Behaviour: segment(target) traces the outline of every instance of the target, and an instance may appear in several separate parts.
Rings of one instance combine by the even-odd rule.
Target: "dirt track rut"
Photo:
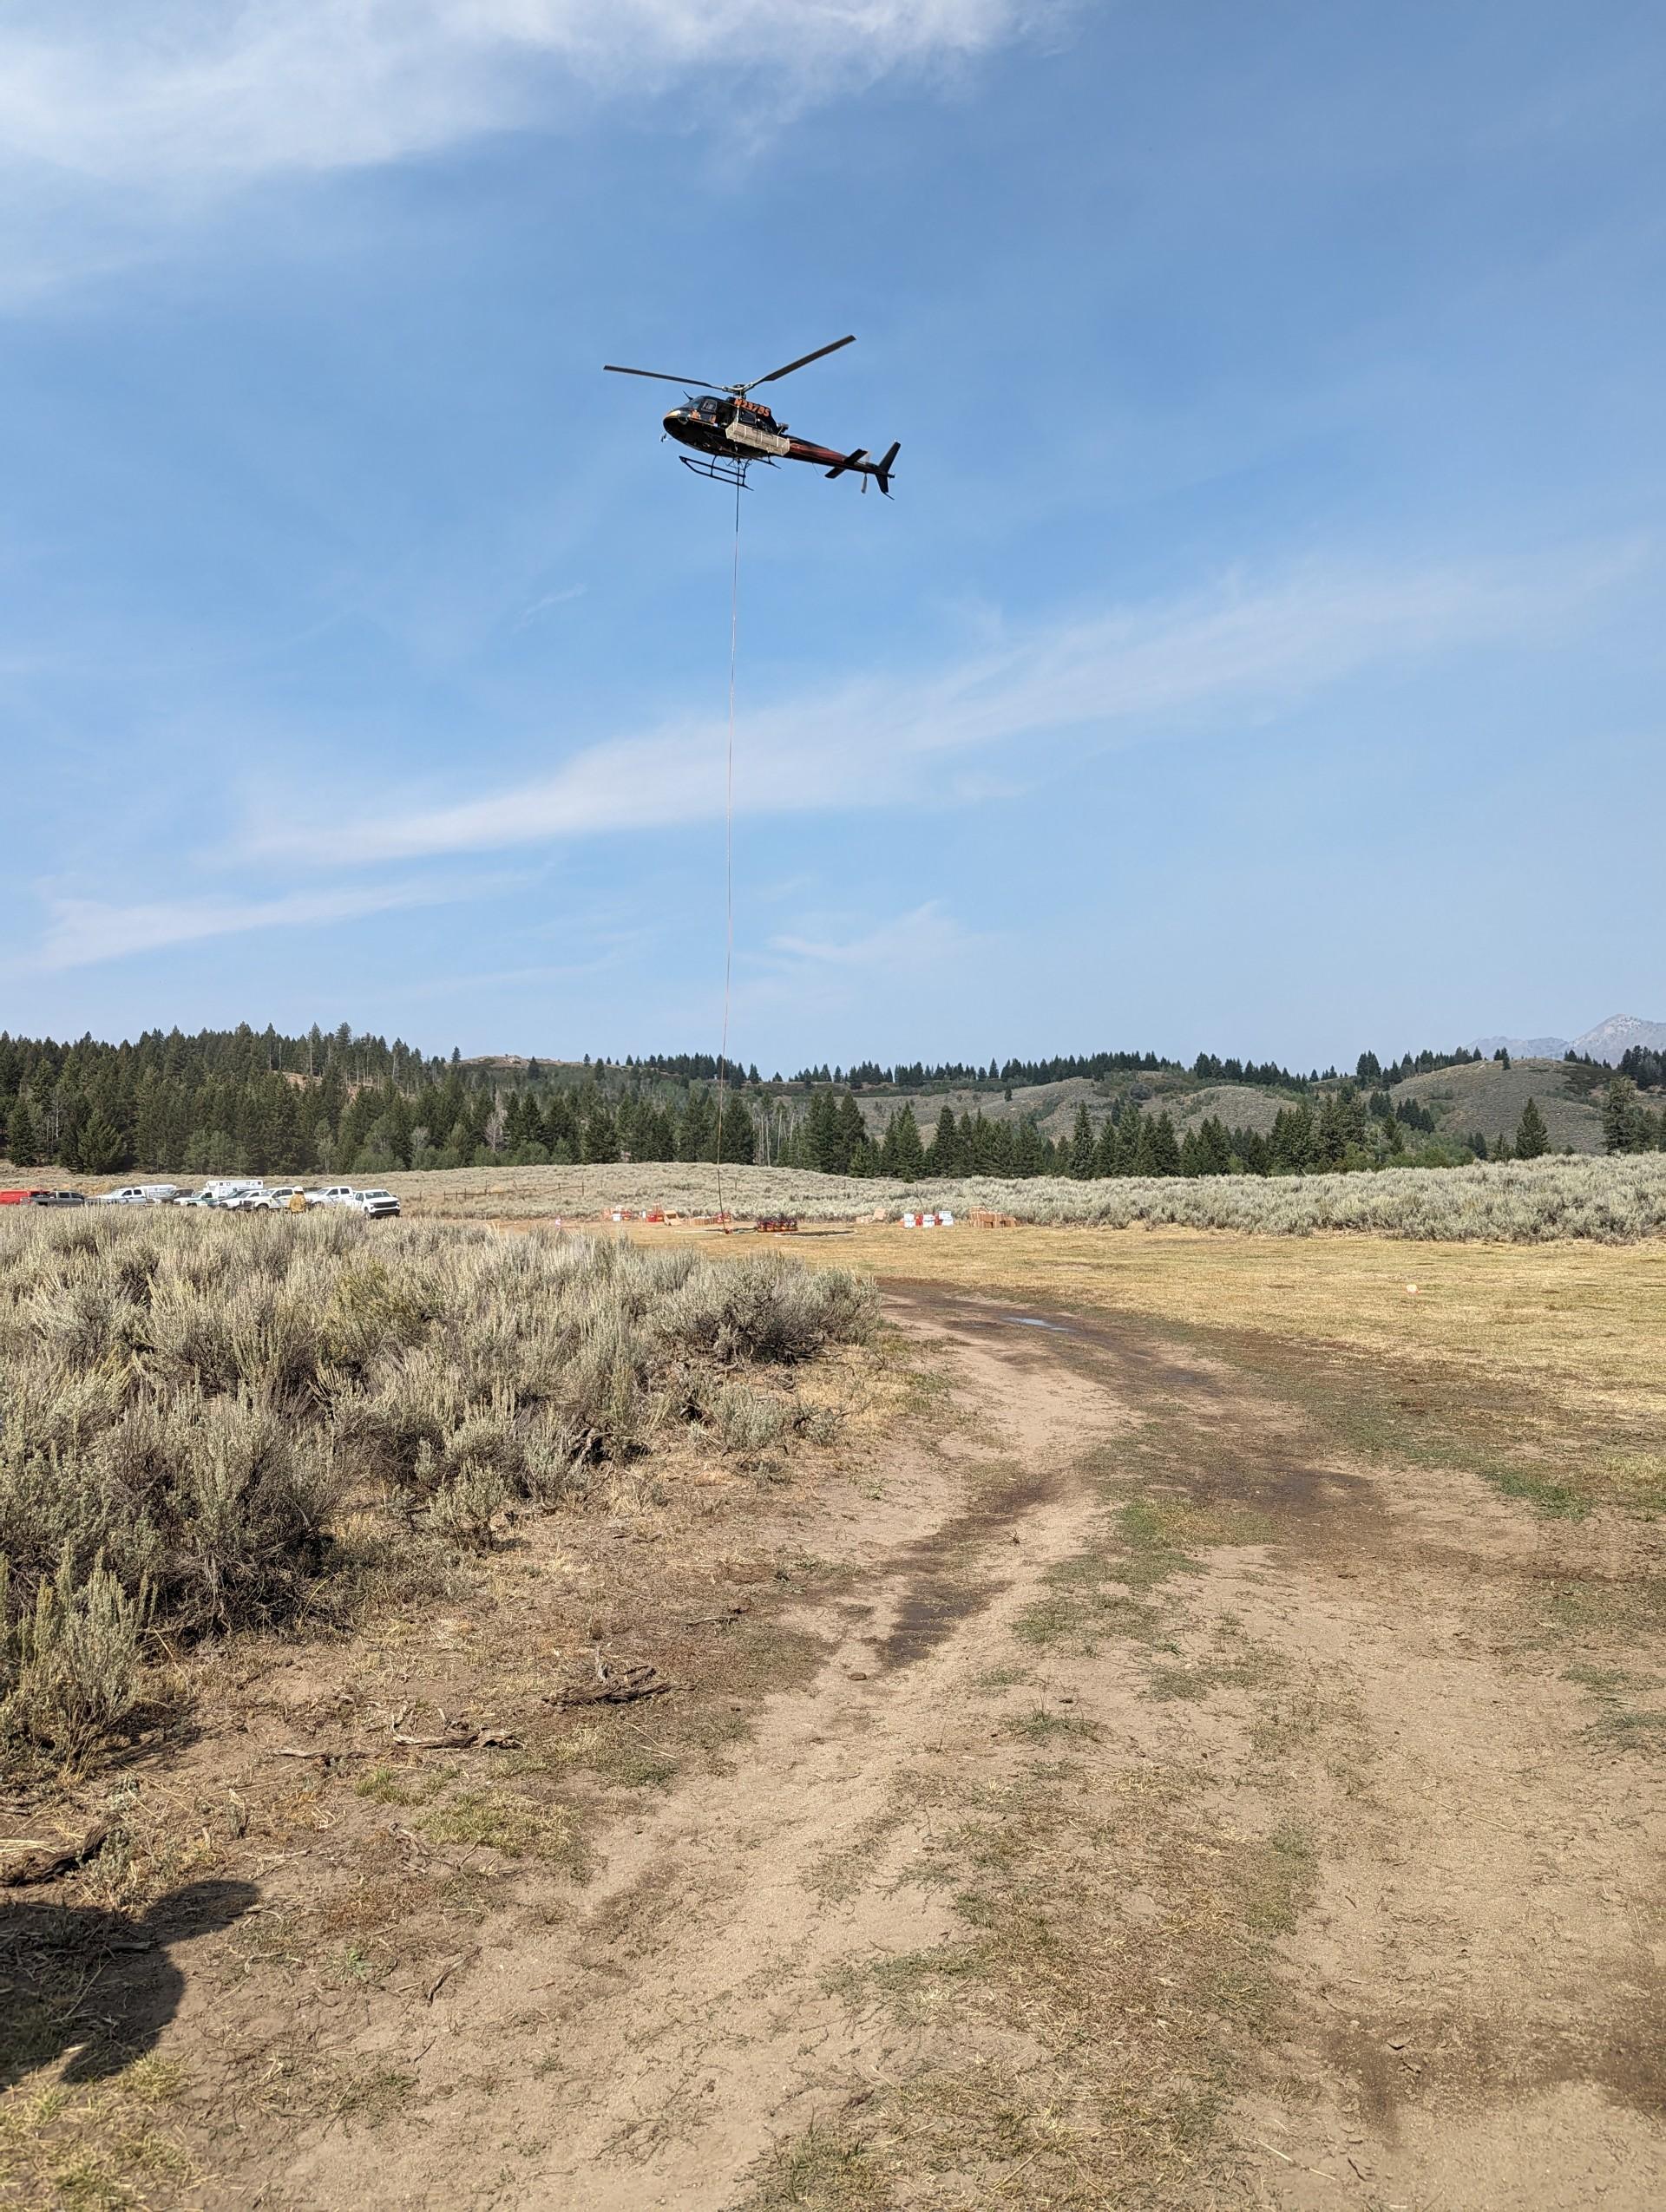
[[[613,2209],[1173,2203],[1473,2212],[1655,2205],[1666,2198],[1666,2020],[1660,1912],[1661,1766],[1640,1744],[1604,1732],[1601,1694],[1533,1625],[1546,1574],[1577,1578],[1577,1540],[1469,1479],[1348,1463],[1301,1415],[1215,1360],[1132,1322],[1029,1315],[908,1285],[893,1290],[892,1314],[951,1368],[956,1424],[887,1473],[869,1522],[835,1534],[858,1574],[801,1617],[826,1648],[813,1685],[771,1698],[731,1770],[690,1780],[607,1838],[605,1867],[566,1922],[494,1931],[433,2002],[414,2118],[377,2131],[318,2133],[226,2203]],[[956,2099],[998,2081],[1013,2114],[1005,2138]],[[1051,1916],[1035,1957],[1006,1940],[1027,1913]],[[1073,1895],[1091,2002],[1069,1979]],[[1236,1946],[1230,1989],[1210,1961]]]

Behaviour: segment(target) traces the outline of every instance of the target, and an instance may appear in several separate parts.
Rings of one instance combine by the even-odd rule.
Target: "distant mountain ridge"
[[[1654,1050],[1666,1050],[1666,1022],[1646,1020],[1633,1015],[1611,1016],[1571,1040],[1555,1037],[1524,1038],[1497,1036],[1475,1039],[1471,1047],[1489,1056],[1502,1049],[1514,1058],[1561,1057],[1571,1049],[1606,1064],[1617,1065],[1627,1050],[1636,1045]]]
[[[1513,1059],[1564,1057],[1570,1048],[1570,1040],[1557,1036],[1526,1038],[1498,1035],[1473,1039],[1469,1048],[1490,1057],[1500,1050],[1507,1051]]]

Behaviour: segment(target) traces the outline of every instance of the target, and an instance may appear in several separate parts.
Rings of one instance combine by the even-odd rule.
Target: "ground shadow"
[[[75,2052],[61,2079],[82,2084],[115,2075],[151,2049],[178,2008],[186,1977],[172,1954],[176,1946],[230,1926],[255,1903],[259,1892],[248,1882],[220,1881],[191,1883],[163,1897],[141,1915],[0,1898],[0,2088]]]

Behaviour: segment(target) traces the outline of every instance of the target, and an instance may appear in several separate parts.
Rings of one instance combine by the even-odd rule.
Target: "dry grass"
[[[1562,1458],[1568,1478],[1623,1502],[1649,1504],[1666,1480],[1666,1245],[1427,1246],[1413,1253],[1387,1240],[1222,1239],[1190,1232],[1019,1231],[923,1234],[875,1227],[826,1245],[806,1241],[807,1257],[823,1251],[882,1274],[933,1280],[1013,1306],[1054,1302],[1231,1333],[1234,1357],[1258,1341],[1274,1354],[1281,1347],[1359,1392],[1358,1415],[1396,1416],[1407,1435],[1444,1408],[1457,1421]]]
[[[88,2091],[59,2085],[0,2104],[0,2207],[55,2207],[55,2212],[109,2212],[182,2201],[196,2175],[193,2162],[164,2115],[184,2085],[178,2067],[153,2057],[136,2063],[117,2081]]]

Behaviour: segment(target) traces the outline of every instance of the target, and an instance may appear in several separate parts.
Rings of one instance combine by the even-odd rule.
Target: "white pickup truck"
[[[178,1187],[169,1184],[148,1184],[138,1186],[128,1186],[101,1194],[100,1202],[123,1204],[158,1204],[168,1202],[178,1195]]]

